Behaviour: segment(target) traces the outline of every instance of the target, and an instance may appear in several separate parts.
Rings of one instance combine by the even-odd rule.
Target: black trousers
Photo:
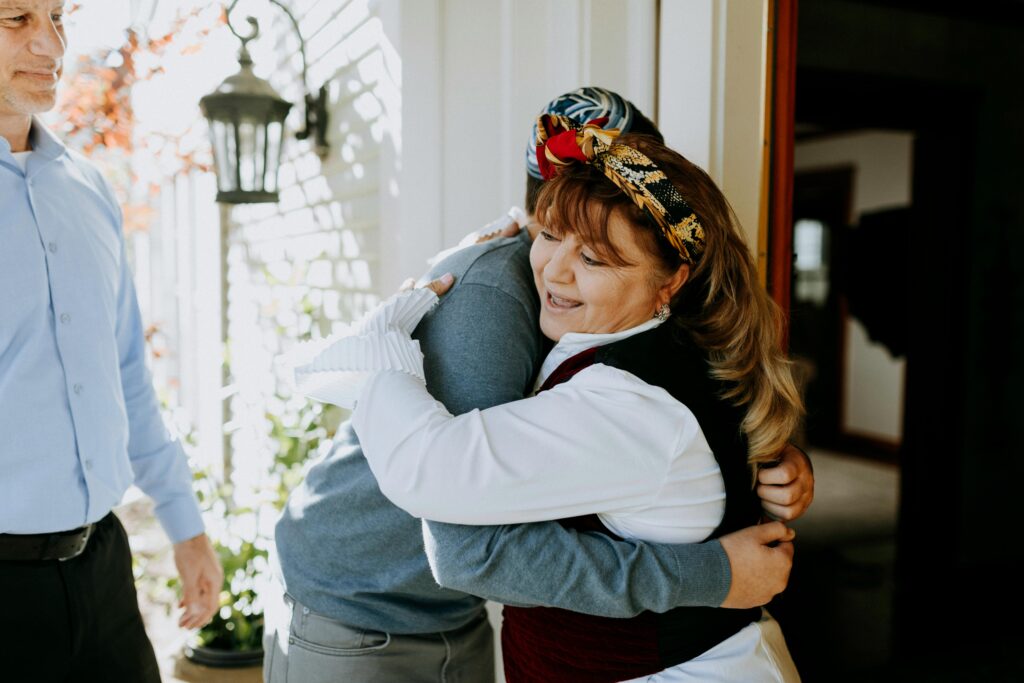
[[[145,632],[138,606],[126,531],[112,512],[98,523],[85,551],[76,558],[65,561],[0,562],[0,680],[11,683],[159,683],[160,675],[153,648]]]

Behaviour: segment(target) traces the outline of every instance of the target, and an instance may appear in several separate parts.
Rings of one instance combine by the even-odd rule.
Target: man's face
[[[56,89],[62,70],[62,62],[66,44],[63,22],[64,0],[0,0],[0,116],[27,116],[52,109],[56,100]]]

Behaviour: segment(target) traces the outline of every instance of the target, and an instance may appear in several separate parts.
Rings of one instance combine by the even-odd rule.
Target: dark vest
[[[762,616],[760,608],[745,610],[699,607],[680,607],[665,613],[644,612],[630,619],[599,617],[553,608],[525,608],[505,607],[501,641],[508,683],[611,683],[654,673],[696,657]],[[608,345],[585,351],[563,362],[541,387],[541,391],[565,381],[595,362],[626,370],[649,384],[663,388],[693,412],[721,469],[727,497],[724,518],[709,539],[758,523],[761,515],[761,504],[753,489],[751,471],[747,464],[747,441],[740,428],[744,411],[719,398],[724,385],[710,376],[706,356],[689,339],[678,339],[669,324]],[[594,514],[561,521],[564,526],[582,531],[597,531],[615,537]]]

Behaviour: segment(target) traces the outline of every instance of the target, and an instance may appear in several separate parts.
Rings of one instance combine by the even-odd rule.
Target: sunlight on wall
[[[265,469],[260,463],[272,458],[277,444],[267,439],[267,412],[294,416],[307,401],[290,395],[290,381],[274,363],[300,336],[321,337],[359,317],[379,300],[376,273],[379,265],[378,234],[381,218],[381,146],[392,130],[391,117],[401,99],[388,66],[396,61],[387,55],[381,24],[371,1],[317,2],[308,0],[292,3],[307,42],[310,87],[328,82],[330,98],[330,155],[321,161],[307,142],[290,140],[284,152],[280,176],[281,200],[277,205],[238,206],[232,212],[232,241],[229,257],[231,291],[229,334],[234,373],[232,442],[239,485],[257,490]],[[295,59],[298,46],[289,25],[280,20],[270,25],[261,45],[252,45],[255,63],[277,64],[267,77],[285,98],[298,103],[302,98],[301,61]],[[291,130],[297,128],[301,105],[294,109]]]

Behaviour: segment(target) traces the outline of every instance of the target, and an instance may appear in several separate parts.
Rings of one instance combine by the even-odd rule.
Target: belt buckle
[[[84,528],[79,537],[79,541],[73,553],[65,557],[58,558],[58,561],[63,562],[76,558],[84,552],[95,526],[94,524],[87,524]]]

